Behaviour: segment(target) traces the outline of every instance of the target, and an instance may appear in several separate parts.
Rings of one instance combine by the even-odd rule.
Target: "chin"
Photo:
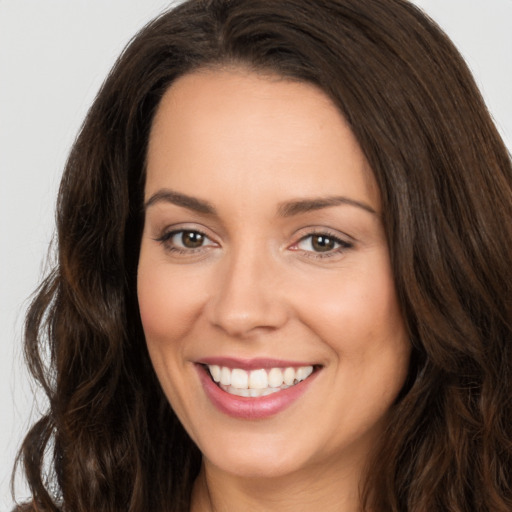
[[[225,473],[241,478],[261,479],[272,478],[281,478],[299,471],[307,465],[309,458],[303,450],[298,450],[282,439],[268,440],[249,441],[242,444],[234,443],[228,447],[220,445],[202,450],[206,464],[210,464]]]

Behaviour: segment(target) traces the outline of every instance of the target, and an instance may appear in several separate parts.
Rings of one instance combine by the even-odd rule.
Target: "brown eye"
[[[313,250],[317,252],[326,252],[335,249],[337,244],[335,239],[324,235],[313,235],[311,238],[311,245]]]
[[[207,247],[216,245],[209,237],[200,231],[192,230],[177,230],[166,233],[156,240],[164,246],[167,251],[182,253],[191,253],[195,250],[202,249]]]
[[[327,233],[323,233],[313,233],[303,237],[299,241],[296,245],[296,248],[311,256],[321,257],[325,257],[338,255],[352,248],[353,244],[336,237]]]
[[[204,243],[206,237],[201,233],[194,231],[183,231],[181,234],[181,244],[183,247],[192,249],[201,247]]]

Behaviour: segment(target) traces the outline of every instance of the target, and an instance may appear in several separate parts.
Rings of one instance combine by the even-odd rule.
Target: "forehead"
[[[281,187],[296,195],[324,195],[334,186],[340,185],[345,193],[370,196],[374,204],[378,203],[378,194],[372,173],[358,144],[343,116],[323,91],[311,84],[284,79],[276,76],[260,75],[240,69],[202,71],[185,75],[172,84],[162,99],[153,122],[148,149],[146,196],[158,186],[172,183],[173,188],[185,187],[187,192],[205,190],[218,179],[228,180],[232,187],[235,183],[240,193],[249,194],[250,185],[270,177],[276,187]]]

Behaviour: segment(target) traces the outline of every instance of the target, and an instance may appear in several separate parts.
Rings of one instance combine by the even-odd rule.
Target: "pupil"
[[[334,247],[334,240],[333,240],[328,237],[320,235],[313,237],[312,244],[315,251],[322,252],[326,252],[333,249]]]
[[[201,246],[205,237],[201,234],[196,232],[184,232],[182,236],[182,242],[185,247],[190,248],[196,248]]]

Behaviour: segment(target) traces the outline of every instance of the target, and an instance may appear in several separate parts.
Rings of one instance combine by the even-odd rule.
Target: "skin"
[[[291,510],[356,511],[359,505],[358,488],[369,455],[383,427],[387,412],[399,393],[406,377],[410,350],[396,296],[386,240],[381,220],[379,193],[366,160],[343,117],[324,93],[314,86],[238,69],[199,71],[178,79],[164,95],[154,120],[149,141],[145,195],[147,203],[138,274],[138,293],[141,316],[150,356],[163,390],[184,426],[203,454],[203,466],[193,492],[192,511]],[[215,356],[249,359],[259,357],[306,362],[320,368],[304,394],[288,408],[269,418],[253,420],[234,418],[219,411],[204,392],[195,363],[202,358]],[[203,213],[158,196],[165,189],[209,202],[217,213]],[[313,198],[327,198],[343,196],[347,201],[304,211],[283,211],[283,203]],[[197,230],[206,236],[195,250],[183,246],[182,232],[169,237],[168,232]],[[323,233],[341,240],[320,252],[314,233]]]

